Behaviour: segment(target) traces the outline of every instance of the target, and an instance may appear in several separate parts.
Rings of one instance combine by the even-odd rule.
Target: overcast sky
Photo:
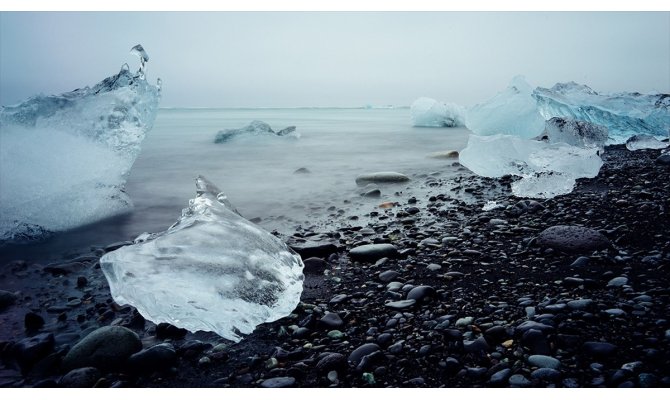
[[[139,61],[128,50],[140,42],[149,54],[148,79],[162,78],[164,107],[258,107],[407,105],[421,95],[468,106],[484,100],[504,88],[513,76],[523,74],[532,86],[550,86],[557,82],[574,80],[598,91],[670,92],[670,12],[647,13],[544,13],[522,12],[493,13],[425,12],[212,12],[16,13],[0,12],[0,104],[14,104],[36,93],[54,94],[93,84],[117,72],[126,61],[136,70]]]

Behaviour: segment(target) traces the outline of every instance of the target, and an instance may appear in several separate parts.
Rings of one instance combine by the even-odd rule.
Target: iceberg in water
[[[431,98],[421,97],[414,101],[410,109],[413,125],[419,127],[451,127],[464,126],[464,111],[462,107],[456,104],[439,102]]]
[[[248,125],[242,128],[236,129],[226,129],[218,132],[215,138],[215,143],[223,143],[240,136],[259,136],[268,135],[281,137],[286,136],[297,138],[299,138],[299,134],[295,132],[296,128],[295,126],[290,126],[276,132],[270,127],[270,125],[262,121],[254,120]]]
[[[541,139],[553,143],[565,143],[573,146],[582,147],[604,147],[608,137],[608,131],[605,127],[584,121],[579,121],[567,118],[554,117],[547,121],[544,133],[541,135]]]
[[[667,137],[670,133],[670,94],[615,93],[611,94],[598,93],[589,87],[573,82],[558,83],[549,89],[538,87],[533,93],[541,114],[547,119],[554,117],[565,117],[594,123],[608,128],[610,137],[614,142],[621,143],[634,134],[646,134],[661,137]]]
[[[535,100],[532,96],[533,90],[522,76],[516,76],[506,89],[484,103],[478,104],[470,108],[466,115],[466,127],[477,135],[492,135],[501,134],[518,136],[524,138],[532,138],[541,134],[545,127],[545,119],[540,114]]]
[[[238,342],[242,335],[250,333],[261,323],[274,321],[291,313],[298,304],[302,292],[303,266],[301,258],[276,237],[240,216],[234,209],[223,193],[203,177],[198,177],[196,181],[197,195],[182,212],[181,218],[167,230],[157,234],[143,235],[133,244],[111,252],[100,258],[101,267],[109,283],[112,295],[117,304],[131,304],[146,318],[156,323],[166,322],[191,331],[212,331],[223,337]]]
[[[506,135],[481,136],[470,135],[467,146],[460,152],[459,162],[476,174],[487,177],[500,177],[508,174],[522,177],[512,184],[512,191],[517,197],[548,198],[571,192],[577,179],[584,177],[596,177],[603,163],[598,154],[599,148],[583,148],[561,143],[549,143]]]
[[[125,63],[120,72],[93,86],[58,95],[32,97],[19,105],[2,107],[0,111],[0,241],[19,241],[35,239],[53,232],[66,230],[124,212],[133,204],[124,191],[125,180],[133,163],[140,151],[140,145],[155,120],[160,98],[160,87],[148,83],[144,78],[144,72],[131,73]]]
[[[626,142],[626,148],[632,151],[644,149],[663,149],[668,147],[669,143],[660,141],[655,137],[650,135],[642,134],[640,135],[635,135],[629,138]]]

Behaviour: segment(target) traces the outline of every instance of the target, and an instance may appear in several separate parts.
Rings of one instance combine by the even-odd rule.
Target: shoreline
[[[670,166],[655,163],[659,150],[628,151],[621,144],[607,147],[598,177],[579,180],[573,193],[538,202],[541,207],[514,208],[519,200],[510,195],[510,178],[490,179],[467,174],[454,178],[455,187],[436,180],[433,194],[409,198],[397,207],[359,216],[342,215],[342,228],[330,231],[303,230],[292,234],[288,241],[299,248],[302,239],[336,245],[327,251],[303,242],[303,251],[327,261],[306,263],[302,301],[291,316],[260,326],[237,345],[203,332],[193,334],[144,321],[132,308],[115,305],[96,260],[103,254],[86,255],[61,263],[44,265],[15,262],[2,266],[0,290],[22,293],[0,313],[4,333],[0,339],[0,387],[52,386],[143,387],[509,387],[670,387],[670,276],[670,236],[667,232],[670,208]],[[87,371],[88,375],[63,380],[62,359],[74,344],[97,328],[112,325],[125,326],[140,336],[144,350],[165,342],[172,346],[168,362],[154,355],[139,372],[126,362],[110,371]],[[543,230],[558,225],[574,225],[592,228],[605,236],[610,245],[600,250],[562,252],[542,245],[536,238]],[[399,257],[369,261],[351,260],[349,249],[371,243],[391,243],[398,249]],[[34,313],[44,320],[44,327],[25,333],[25,313]],[[404,300],[412,288],[420,288],[416,304],[390,307],[385,303]],[[26,338],[38,340],[39,355],[26,354]],[[509,207],[483,211],[481,205],[489,199]],[[340,321],[321,321],[326,312],[337,313]],[[470,203],[452,198],[465,192],[476,200]]]

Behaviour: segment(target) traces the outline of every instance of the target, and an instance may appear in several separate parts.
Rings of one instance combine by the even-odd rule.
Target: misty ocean
[[[182,210],[195,195],[194,178],[201,174],[218,186],[242,215],[249,219],[260,218],[259,225],[289,236],[297,226],[329,225],[328,215],[337,212],[355,215],[375,210],[382,201],[406,201],[403,189],[411,188],[412,195],[420,194],[425,176],[448,179],[456,173],[455,159],[429,158],[430,153],[461,149],[465,147],[469,131],[465,128],[417,128],[412,126],[409,108],[293,108],[289,109],[160,109],[153,128],[147,133],[139,156],[133,166],[125,189],[134,203],[134,209],[129,213],[64,233],[59,233],[42,243],[7,247],[2,253],[2,262],[17,258],[39,260],[54,259],[87,251],[93,246],[105,246],[113,242],[131,240],[143,232],[157,232],[165,230],[177,220]],[[254,120],[266,121],[275,131],[294,125],[300,138],[266,136],[236,137],[228,142],[216,144],[214,138],[219,130],[242,127]],[[378,198],[361,198],[362,188],[355,184],[356,175],[380,171],[396,171],[414,178],[410,183],[382,187],[382,196]],[[309,173],[293,173],[300,168],[307,168]]]

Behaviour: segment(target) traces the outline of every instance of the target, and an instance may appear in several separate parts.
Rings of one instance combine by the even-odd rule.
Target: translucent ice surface
[[[670,130],[670,94],[615,93],[609,94],[598,93],[589,87],[573,82],[558,83],[551,88],[536,88],[533,95],[536,100],[541,114],[547,119],[554,117],[565,117],[590,122],[604,126],[609,130],[609,135],[612,142],[623,143],[629,137],[636,134],[647,134],[662,137],[668,137]]]
[[[549,198],[571,192],[577,178],[597,176],[602,163],[597,148],[582,148],[562,143],[549,143],[506,135],[481,136],[470,135],[466,148],[460,152],[459,162],[476,174],[487,177],[500,177],[508,174],[522,177],[511,185],[513,194],[520,197]]]
[[[464,126],[464,109],[459,105],[451,103],[442,103],[430,98],[422,97],[414,101],[411,107],[411,116],[413,125],[419,127],[449,127]]]
[[[39,238],[51,232],[62,231],[118,214],[127,210],[132,204],[123,189],[127,175],[140,150],[141,143],[154,122],[160,98],[160,88],[148,83],[139,72],[132,74],[125,64],[120,72],[95,85],[59,95],[35,96],[20,104],[0,108],[0,241],[21,241]]]
[[[237,137],[243,137],[262,136],[266,135],[279,137],[286,136],[298,138],[301,136],[296,132],[296,126],[290,126],[276,132],[270,127],[270,125],[262,121],[254,120],[248,125],[242,128],[236,129],[226,129],[218,132],[215,138],[215,143],[223,143]]]
[[[118,304],[131,304],[146,318],[156,323],[166,322],[191,331],[212,331],[227,339],[239,342],[242,335],[251,333],[258,324],[274,321],[291,313],[298,304],[302,292],[303,264],[301,258],[276,237],[240,216],[232,207],[223,193],[201,176],[196,181],[197,195],[182,212],[182,217],[166,231],[151,235],[145,235],[133,245],[124,247],[109,253],[101,258],[101,266],[110,286],[112,296]]]
[[[608,131],[605,127],[585,121],[579,121],[568,118],[554,117],[547,121],[545,130],[541,138],[551,143],[565,143],[573,146],[582,147],[604,147],[608,137]]]
[[[626,149],[633,151],[643,149],[662,149],[668,147],[669,143],[660,141],[656,137],[649,135],[642,134],[640,135],[635,135],[629,138],[626,142]]]
[[[484,103],[478,104],[470,108],[466,115],[466,127],[478,135],[494,135],[498,134],[511,135],[526,138],[536,137],[542,133],[545,127],[545,120],[540,114],[535,100],[532,96],[533,90],[523,77],[517,76],[510,83],[506,89]]]

